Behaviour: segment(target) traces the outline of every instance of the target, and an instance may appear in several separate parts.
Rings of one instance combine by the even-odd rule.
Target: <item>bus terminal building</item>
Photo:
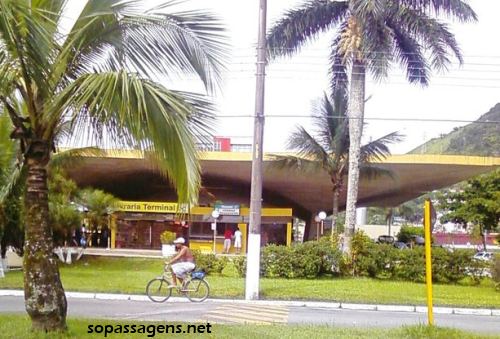
[[[178,205],[175,191],[168,182],[139,151],[109,151],[103,156],[88,156],[68,170],[69,175],[81,187],[91,186],[109,192],[121,200],[110,219],[111,239],[111,248],[152,249],[161,249],[160,234],[167,229],[187,239],[190,247],[205,252],[211,252],[215,246],[217,253],[221,253],[225,230],[230,229],[233,233],[238,227],[242,233],[242,253],[246,252],[246,241],[248,232],[251,171],[251,152],[205,152],[201,154],[202,183],[197,206]],[[393,172],[393,178],[383,177],[372,180],[360,180],[358,206],[392,207],[436,189],[442,188],[492,170],[500,166],[500,158],[439,155],[412,155],[392,155],[376,165]],[[292,241],[294,217],[306,222],[304,240],[316,238],[315,217],[321,210],[331,214],[333,195],[329,177],[326,172],[314,175],[270,167],[271,158],[264,157],[264,168],[261,235],[261,245],[271,244],[290,245]],[[340,209],[345,208],[346,186],[340,196]],[[211,215],[215,209],[220,213],[216,220]]]

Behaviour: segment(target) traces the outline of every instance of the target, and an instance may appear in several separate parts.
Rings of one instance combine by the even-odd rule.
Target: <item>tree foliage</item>
[[[493,230],[497,228],[500,220],[500,169],[487,174],[469,180],[461,189],[454,191],[449,191],[442,196],[440,200],[440,205],[447,211],[441,219],[442,223],[449,221],[462,224],[472,223],[478,225],[484,230]]]

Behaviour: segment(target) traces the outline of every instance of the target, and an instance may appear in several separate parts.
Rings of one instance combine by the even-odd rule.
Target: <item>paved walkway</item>
[[[413,313],[427,313],[427,307],[423,305],[398,305],[376,304],[364,304],[336,302],[300,301],[278,300],[259,300],[249,301],[241,299],[209,299],[206,300],[215,303],[227,303],[282,307],[307,307],[333,309],[361,310],[370,311],[408,312]],[[75,292],[68,292],[67,290],[66,295],[69,298],[85,299],[116,300],[149,301],[149,298],[145,295],[124,294]],[[471,315],[500,317],[500,309],[482,308],[444,307],[433,307],[434,314],[454,314]],[[6,290],[0,290],[0,297],[5,296],[23,296],[25,291],[19,290]],[[185,297],[172,297],[166,302],[189,302]]]
[[[189,323],[204,322],[223,324],[253,324],[326,325],[337,327],[398,328],[404,325],[426,324],[428,316],[423,309],[403,306],[321,303],[290,301],[252,301],[215,299],[200,303],[191,303],[185,298],[170,298],[166,303],[153,303],[143,295],[125,295],[72,293],[68,292],[68,316],[83,319],[95,319],[104,318],[118,320],[140,321],[185,322]],[[457,328],[477,333],[500,334],[500,314],[492,315],[491,310],[484,310],[484,314],[477,310],[447,309],[447,313],[436,307],[435,324],[439,326]],[[24,300],[21,291],[9,291],[10,294],[18,293],[17,297],[5,295],[0,296],[0,319],[2,313],[25,313]],[[7,293],[1,290],[0,295]]]

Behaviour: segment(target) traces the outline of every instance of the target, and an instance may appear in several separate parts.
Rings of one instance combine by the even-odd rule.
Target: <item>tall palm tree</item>
[[[346,211],[346,236],[351,237],[354,231],[355,214],[358,186],[361,139],[364,113],[366,72],[370,72],[375,79],[385,78],[392,63],[399,63],[406,71],[407,78],[410,83],[416,83],[424,86],[428,84],[432,68],[442,70],[450,63],[450,54],[463,63],[462,57],[457,41],[446,25],[437,19],[442,16],[464,22],[477,20],[476,14],[466,2],[461,0],[444,1],[439,0],[309,0],[299,8],[288,11],[271,29],[268,35],[269,53],[271,57],[288,56],[296,53],[306,42],[314,40],[321,32],[333,31],[330,56],[331,88],[348,87],[348,79],[350,83],[347,116],[353,122],[349,124],[350,142],[348,189]],[[346,76],[350,69],[350,77]]]
[[[344,184],[344,178],[348,173],[349,147],[350,143],[348,129],[350,123],[346,116],[347,100],[342,90],[336,90],[332,100],[325,94],[318,104],[313,106],[312,115],[313,124],[316,128],[315,135],[311,135],[304,127],[300,126],[290,136],[288,142],[288,149],[297,152],[297,156],[274,156],[273,166],[308,173],[319,173],[325,170],[330,177],[333,192],[332,211],[332,235],[338,214],[339,196]],[[402,136],[395,131],[369,143],[361,147],[361,157],[360,172],[362,178],[371,179],[378,176],[392,176],[391,172],[370,162],[381,160],[390,154],[388,144],[402,140]]]
[[[159,171],[167,177],[176,189],[179,200],[187,202],[196,198],[200,180],[200,173],[193,134],[206,135],[213,116],[213,108],[202,95],[170,90],[152,79],[175,79],[189,73],[202,81],[208,91],[216,90],[219,81],[226,47],[223,27],[216,17],[202,11],[188,11],[176,12],[173,6],[180,1],[170,1],[146,11],[142,10],[146,2],[135,0],[88,0],[80,13],[76,13],[76,19],[65,34],[61,25],[67,0],[42,0],[34,1],[0,0],[0,104],[8,114],[14,126],[11,136],[19,141],[23,163],[27,172],[25,203],[26,217],[26,238],[24,260],[26,309],[31,318],[33,328],[49,331],[65,329],[67,305],[56,262],[52,255],[53,245],[50,233],[47,192],[47,165],[52,155],[55,144],[69,123],[75,135],[142,150],[151,154]]]

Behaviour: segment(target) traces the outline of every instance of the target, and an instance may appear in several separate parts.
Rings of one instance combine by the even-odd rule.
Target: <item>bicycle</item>
[[[172,273],[168,265],[165,265],[163,274],[149,281],[146,287],[146,293],[152,302],[164,302],[169,299],[172,294],[172,290],[175,289],[193,302],[201,302],[207,299],[210,291],[209,283],[205,279],[205,272],[201,271],[192,271],[183,281],[182,286],[168,287],[173,285]]]

